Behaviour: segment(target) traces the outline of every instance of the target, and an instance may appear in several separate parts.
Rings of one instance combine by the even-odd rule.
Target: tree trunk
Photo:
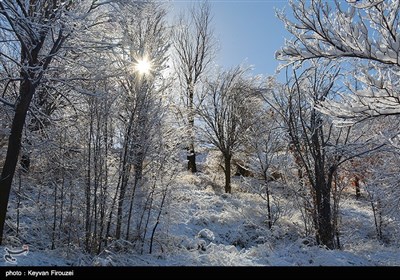
[[[116,228],[116,233],[115,235],[116,239],[120,239],[122,227],[123,209],[125,198],[125,196],[128,184],[129,178],[129,174],[131,170],[131,164],[127,162],[127,166],[123,168],[122,175],[122,177],[120,186],[120,190],[118,202]]]
[[[270,196],[270,192],[268,184],[268,180],[265,172],[264,175],[264,183],[266,188],[266,192],[267,198],[266,196],[267,202],[267,208],[268,224],[268,228],[271,229],[272,229],[272,214],[271,209]]]
[[[92,167],[92,149],[93,127],[93,114],[91,106],[89,107],[90,113],[89,133],[88,146],[88,152],[86,177],[85,196],[86,200],[85,221],[85,246],[87,251],[90,251],[90,246],[91,224],[90,220],[91,198],[91,185],[92,177],[91,179]]]
[[[194,87],[191,82],[189,82],[188,95],[189,100],[188,125],[188,131],[189,141],[187,158],[188,162],[188,170],[192,172],[192,173],[196,173],[197,172],[196,161],[195,144],[194,119]]]
[[[134,165],[134,169],[135,171],[133,188],[131,198],[128,216],[127,223],[126,241],[127,240],[129,240],[130,231],[133,208],[136,191],[139,187],[140,190],[140,185],[142,180],[143,174],[143,162],[141,154],[137,157],[139,158],[138,160],[139,162]]]
[[[192,173],[196,173],[197,172],[196,161],[196,156],[194,148],[194,145],[190,145],[189,149],[188,150],[187,161],[188,159],[188,170],[192,172]]]
[[[334,229],[332,224],[331,203],[331,190],[333,175],[336,169],[334,167],[330,167],[326,180],[324,173],[319,173],[317,179],[318,195],[319,199],[317,199],[318,215],[317,236],[318,234],[319,243],[324,245],[330,249],[335,249],[334,240]]]
[[[8,147],[6,157],[0,179],[0,245],[2,244],[3,238],[3,233],[5,222],[9,197],[13,179],[15,172],[21,147],[22,134],[28,109],[35,91],[35,88],[29,79],[24,79],[21,83],[19,93],[20,98],[16,105],[14,118],[12,124],[11,131],[8,142]]]
[[[316,210],[316,215],[317,215],[315,223],[317,233],[316,235],[317,243],[325,245],[328,249],[334,249],[334,231],[332,223],[331,206],[330,200],[331,181],[329,178],[327,183],[324,178],[317,178],[317,183],[315,192],[316,200],[315,198]],[[319,177],[324,176],[321,173]]]
[[[224,166],[225,180],[225,192],[227,193],[231,193],[231,157],[233,156],[229,155],[224,155],[225,167]]]
[[[318,229],[318,233],[320,240],[321,244],[325,245],[328,249],[334,249],[334,237],[332,224],[331,217],[330,191],[330,188],[326,187],[321,191],[321,201],[319,206]]]
[[[360,180],[358,176],[356,175],[355,174],[354,181],[353,180],[356,194],[356,199],[358,200],[361,196],[360,184]]]
[[[126,133],[124,137],[124,145],[123,150],[121,172],[119,176],[119,180],[117,188],[120,191],[118,199],[117,212],[116,231],[115,238],[120,240],[122,227],[123,209],[125,198],[126,191],[128,186],[132,165],[133,152],[132,141],[131,136],[132,138],[132,132],[134,121],[134,112],[131,112]]]

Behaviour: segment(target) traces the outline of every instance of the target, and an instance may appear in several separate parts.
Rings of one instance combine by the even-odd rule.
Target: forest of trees
[[[0,245],[17,241],[33,243],[39,248],[79,247],[91,254],[97,254],[115,240],[125,240],[135,244],[138,253],[151,253],[162,247],[157,237],[177,176],[183,172],[196,176],[205,167],[197,164],[197,153],[214,152],[219,155],[217,168],[212,171],[223,174],[224,184],[220,186],[227,194],[232,193],[231,179],[234,175],[251,176],[259,181],[259,190],[267,203],[267,228],[272,229],[276,220],[271,181],[275,181],[294,190],[291,194],[303,216],[303,233],[329,249],[340,249],[340,198],[344,187],[353,184],[359,193],[360,184],[366,189],[375,220],[376,238],[384,240],[387,221],[400,218],[400,178],[398,174],[400,141],[398,134],[400,107],[400,0],[325,1],[321,0],[290,1],[290,10],[277,14],[292,36],[275,55],[282,62],[278,70],[285,78],[253,76],[249,68],[241,65],[228,69],[213,67],[218,53],[213,27],[211,2],[199,1],[172,19],[169,5],[161,1],[97,0],[2,0],[0,7]],[[27,227],[20,223],[31,212],[35,214]]]

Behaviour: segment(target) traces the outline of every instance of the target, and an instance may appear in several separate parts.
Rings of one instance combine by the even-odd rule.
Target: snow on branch
[[[0,98],[0,102],[3,103],[3,104],[11,107],[14,108],[14,104],[13,104],[5,99],[1,97]]]
[[[277,59],[283,61],[284,67],[291,64],[297,67],[308,61],[323,59],[332,60],[342,63],[343,68],[354,71],[357,75],[348,76],[347,89],[342,91],[337,97],[331,100],[324,100],[315,105],[319,110],[340,119],[345,120],[343,124],[348,125],[350,120],[356,121],[360,119],[385,115],[395,115],[400,114],[399,86],[400,82],[400,24],[399,20],[400,8],[400,0],[375,0],[363,1],[349,0],[345,3],[335,0],[333,4],[327,1],[317,0],[309,1],[302,0],[298,1],[290,1],[292,12],[292,18],[281,12],[277,14],[294,38],[286,41],[284,46],[276,54]]]
[[[376,6],[385,1],[383,0],[350,0],[346,0],[346,2],[347,2],[355,7],[360,8],[370,8],[374,6]]]

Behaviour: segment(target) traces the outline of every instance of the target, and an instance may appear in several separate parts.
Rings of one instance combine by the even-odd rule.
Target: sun
[[[150,72],[152,68],[152,64],[148,59],[144,58],[142,59],[137,61],[136,65],[135,66],[136,71],[143,75],[148,75]]]

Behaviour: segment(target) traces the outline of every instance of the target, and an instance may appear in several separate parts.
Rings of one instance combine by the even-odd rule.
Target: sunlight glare
[[[144,58],[144,59],[138,61],[135,68],[136,68],[136,72],[137,71],[141,74],[146,75],[150,73],[151,69],[151,62]]]

